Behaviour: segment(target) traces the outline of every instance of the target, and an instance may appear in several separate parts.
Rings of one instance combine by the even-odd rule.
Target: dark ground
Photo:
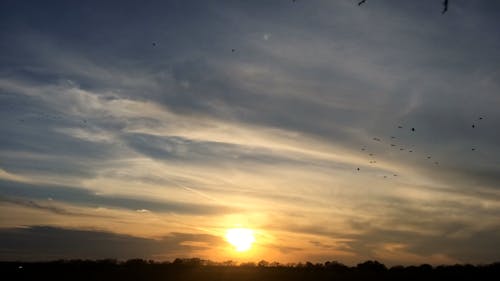
[[[397,266],[389,268],[382,264],[375,261],[368,261],[353,267],[349,267],[337,262],[328,262],[321,264],[314,264],[310,263],[290,265],[270,264],[264,261],[237,266],[230,263],[214,263],[197,259],[178,259],[173,262],[167,262],[161,263],[136,259],[123,262],[118,262],[114,260],[101,260],[97,261],[81,260],[42,262],[0,262],[0,269],[2,276],[2,280],[131,280],[167,280],[206,281],[253,280],[265,281],[298,280],[500,280],[500,263],[485,265],[454,265],[433,267],[429,265],[411,266]]]

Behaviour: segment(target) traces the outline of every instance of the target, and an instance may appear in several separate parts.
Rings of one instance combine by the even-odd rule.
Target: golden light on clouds
[[[227,230],[226,234],[226,238],[227,242],[234,246],[236,251],[240,252],[244,252],[249,250],[255,241],[253,230],[245,228],[232,228]]]
[[[147,21],[129,21],[122,13],[115,15],[112,5],[99,5],[98,21],[110,21],[101,32],[110,44],[101,44],[95,53],[95,40],[80,40],[95,35],[93,21],[88,24],[79,7],[56,8],[42,4],[48,22],[43,29],[31,25],[40,19],[20,23],[14,15],[25,14],[25,5],[6,5],[0,4],[10,17],[2,17],[2,26],[9,30],[0,34],[7,59],[0,67],[0,255],[9,259],[23,258],[27,250],[24,243],[41,243],[28,258],[90,258],[87,250],[95,249],[95,257],[125,259],[132,257],[161,260],[192,257],[216,261],[254,262],[261,260],[284,262],[323,262],[331,259],[353,264],[368,258],[397,264],[458,262],[485,263],[500,259],[500,252],[491,250],[500,242],[500,197],[498,168],[500,133],[490,128],[500,127],[499,94],[500,68],[490,63],[492,52],[500,59],[500,39],[478,40],[498,18],[490,4],[457,4],[455,12],[468,11],[471,22],[447,15],[450,24],[433,27],[437,14],[402,4],[358,8],[347,1],[308,1],[306,13],[320,12],[313,22],[290,16],[298,5],[285,5],[268,14],[268,5],[221,5],[221,9],[208,9],[200,18],[191,4],[141,7],[141,13],[156,15],[157,11],[175,8],[187,13],[186,17],[147,17]],[[378,28],[376,38],[360,29],[364,20],[390,27],[394,20],[386,15],[406,15],[396,28]],[[190,31],[189,40],[172,40],[173,26]],[[62,26],[50,21],[64,9],[73,20]],[[472,44],[457,44],[453,38],[457,31]],[[71,247],[81,236],[89,237],[84,247]],[[67,37],[67,30],[81,30],[85,36]],[[65,238],[59,249],[44,242]],[[13,233],[21,233],[16,248],[9,238]],[[401,40],[416,32],[416,36],[400,49]],[[145,42],[143,29],[158,43]],[[261,14],[258,25],[247,13]],[[208,40],[206,34],[214,36],[204,48],[196,46]],[[125,39],[117,30],[131,31]],[[414,30],[423,20],[430,24]],[[227,26],[242,32],[225,32]],[[443,64],[443,50],[454,50],[447,54]],[[97,247],[96,236],[106,248]],[[2,255],[2,241],[9,254]],[[434,44],[435,38],[443,38],[442,44]]]

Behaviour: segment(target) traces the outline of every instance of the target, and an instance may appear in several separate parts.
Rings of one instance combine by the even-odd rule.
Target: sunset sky
[[[373,258],[388,264],[487,263],[500,260],[500,0],[451,0],[447,13],[443,14],[441,0],[367,0],[362,6],[351,0],[125,1],[34,1],[3,0],[0,4],[0,260],[42,260],[64,258],[140,258],[170,260],[180,257],[197,257],[214,260],[299,262],[337,260],[348,265]],[[245,228],[253,231],[255,241],[249,251],[238,251],[224,238],[229,228]]]

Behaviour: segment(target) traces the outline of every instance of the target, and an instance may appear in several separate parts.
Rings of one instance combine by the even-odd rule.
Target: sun
[[[252,230],[251,229],[243,228],[232,228],[227,230],[226,235],[226,239],[229,243],[235,247],[236,251],[241,252],[248,251],[251,247],[253,242],[255,242],[255,238]]]

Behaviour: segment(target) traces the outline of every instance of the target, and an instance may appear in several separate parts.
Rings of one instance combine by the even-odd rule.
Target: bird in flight
[[[362,1],[358,2],[358,6],[360,6],[366,2],[366,0],[360,0]]]
[[[443,9],[442,14],[446,13],[448,9],[448,0],[443,0]]]
[[[410,129],[413,131],[415,131],[415,128]]]

